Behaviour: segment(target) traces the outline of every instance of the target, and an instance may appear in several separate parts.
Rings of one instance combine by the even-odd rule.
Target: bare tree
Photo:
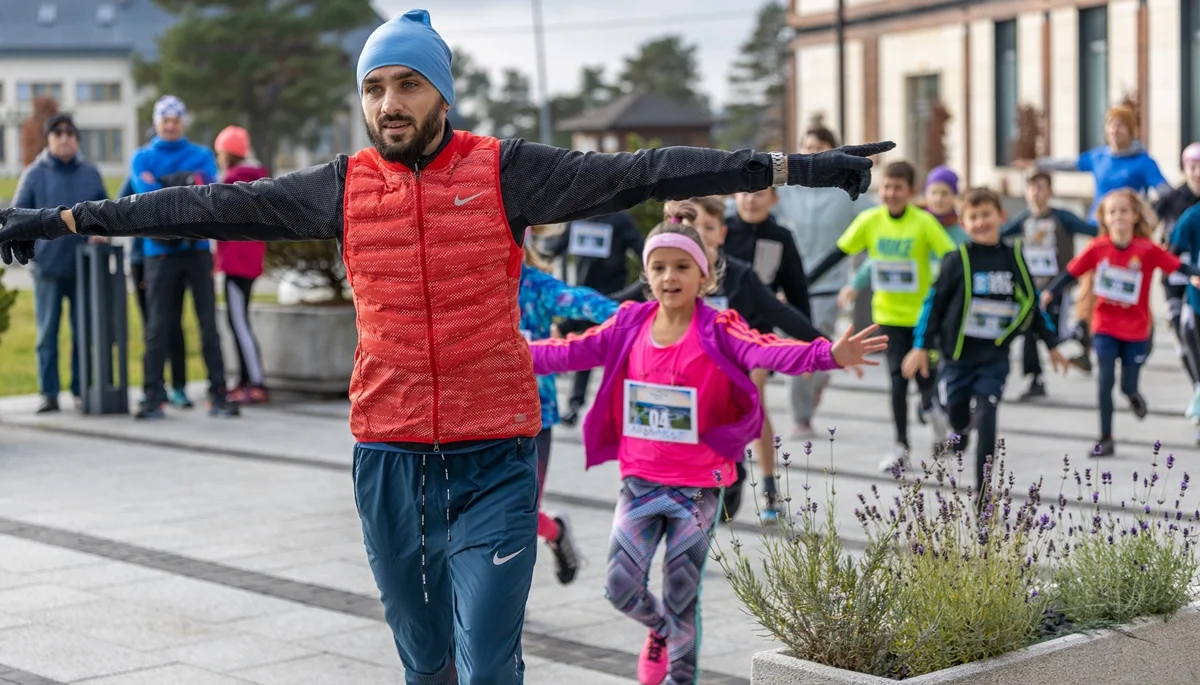
[[[59,112],[58,102],[52,97],[47,95],[37,96],[33,101],[33,110],[30,116],[22,123],[21,140],[21,157],[23,166],[30,164],[44,148],[46,143],[45,124],[48,119]]]

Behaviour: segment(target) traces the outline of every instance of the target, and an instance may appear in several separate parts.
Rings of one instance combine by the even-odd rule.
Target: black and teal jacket
[[[1051,349],[1059,342],[1053,323],[1040,311],[1038,294],[1023,259],[1021,241],[1017,240],[1013,245],[981,245],[967,242],[945,256],[937,279],[926,298],[915,331],[914,347],[938,350],[944,360],[954,363],[980,365],[1007,362],[1009,344],[1017,335],[1029,332],[1040,336]],[[988,313],[996,310],[1009,312],[987,321]],[[980,337],[984,329],[993,329],[997,335]]]

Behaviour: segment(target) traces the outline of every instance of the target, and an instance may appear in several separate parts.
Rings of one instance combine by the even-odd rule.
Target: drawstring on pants
[[[426,524],[426,490],[427,456],[422,454],[421,483],[420,540],[421,550],[421,570],[423,590],[425,604],[429,604],[427,577],[426,546],[425,528]],[[444,454],[441,458],[446,484],[446,504],[444,512],[448,543],[452,540],[450,529],[450,490],[448,468]]]

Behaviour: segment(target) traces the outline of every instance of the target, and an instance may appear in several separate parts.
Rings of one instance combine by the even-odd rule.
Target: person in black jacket
[[[1195,338],[1188,330],[1191,326],[1182,319],[1185,313],[1184,300],[1188,283],[1187,277],[1181,273],[1161,274],[1171,325],[1179,345],[1179,356],[1196,392],[1193,400],[1185,413],[1186,417],[1200,424],[1200,368],[1196,367],[1195,359],[1200,358]],[[1169,243],[1176,224],[1184,213],[1191,207],[1200,202],[1200,142],[1187,145],[1182,154],[1182,164],[1185,175],[1185,183],[1158,198],[1153,208],[1160,222],[1160,234],[1164,243]],[[1191,312],[1186,311],[1189,321],[1194,318]],[[1181,259],[1188,257],[1181,254]]]
[[[733,309],[742,316],[750,327],[763,332],[779,329],[792,338],[809,341],[828,336],[813,325],[807,314],[788,303],[782,302],[768,286],[764,284],[750,264],[725,253],[718,258],[718,291],[705,299],[708,305],[718,310]],[[676,218],[697,230],[709,250],[720,253],[726,240],[727,228],[723,220],[723,201],[714,195],[677,202],[668,202],[664,207],[664,219]],[[724,510],[731,520],[740,508],[746,473],[744,463],[738,462],[738,482],[725,490]],[[611,296],[615,301],[646,301],[646,285],[638,281]],[[776,489],[763,486],[766,502],[761,515],[768,522],[777,519]],[[768,374],[755,371],[750,375],[756,383],[765,412],[765,382]],[[773,431],[768,415],[764,415],[764,435],[771,436]],[[764,460],[762,468],[767,469],[768,460]]]
[[[976,452],[977,492],[984,486],[986,459],[995,453],[997,412],[1009,371],[1009,346],[1021,331],[1038,335],[1049,349],[1054,370],[1066,373],[1068,362],[1056,348],[1059,340],[1054,326],[1039,308],[1039,297],[1023,255],[1020,239],[1010,246],[1000,242],[1000,227],[1004,216],[999,196],[987,188],[968,189],[962,200],[961,219],[970,241],[945,256],[937,280],[927,296],[914,333],[914,347],[905,357],[901,368],[905,377],[930,376],[929,351],[936,348],[942,357],[938,372],[940,397],[957,440],[956,451],[965,451],[972,418],[971,401],[975,400],[974,425],[978,434]]]
[[[628,281],[627,254],[632,254],[639,259],[644,245],[644,239],[631,216],[626,212],[615,212],[573,222],[561,235],[547,241],[546,254],[554,259],[568,253],[576,259],[576,276],[573,285],[588,287],[604,295],[610,295],[625,288]],[[567,411],[559,418],[562,424],[573,427],[578,421],[580,412],[585,405],[592,369],[574,373],[573,387]],[[563,334],[584,332],[597,324],[589,321],[566,320],[557,327]],[[564,282],[569,282],[564,259],[561,277]]]

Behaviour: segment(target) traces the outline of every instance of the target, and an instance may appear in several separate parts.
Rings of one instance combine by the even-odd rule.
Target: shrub
[[[300,287],[318,289],[328,289],[331,293],[330,304],[347,304],[345,277],[345,265],[335,240],[323,241],[293,241],[273,242],[267,243],[266,268],[276,274],[294,279]]]
[[[855,515],[867,537],[864,553],[851,556],[836,528],[836,495],[832,428],[829,466],[824,468],[825,510],[814,500],[809,480],[812,443],[806,443],[802,500],[792,512],[790,454],[783,452],[783,507],[778,534],[763,532],[763,554],[757,570],[734,535],[729,556],[714,542],[715,554],[738,597],[763,628],[798,658],[883,677],[906,678],[996,656],[1069,631],[1127,622],[1136,617],[1172,614],[1193,599],[1191,584],[1197,570],[1195,547],[1200,510],[1185,515],[1181,504],[1191,478],[1185,473],[1173,509],[1155,516],[1150,502],[1166,503],[1166,477],[1159,478],[1157,442],[1152,471],[1141,483],[1127,516],[1100,513],[1100,489],[1111,490],[1112,474],[1101,474],[1099,487],[1093,489],[1090,468],[1074,475],[1080,491],[1071,507],[1061,489],[1056,500],[1043,508],[1041,481],[1017,492],[1015,475],[1006,470],[1004,443],[999,441],[995,464],[985,465],[981,492],[963,484],[963,456],[942,450],[913,477],[898,468],[892,472],[898,487],[890,500],[873,484],[870,494],[858,494]],[[1070,474],[1069,461],[1064,460],[1063,486]],[[1169,476],[1175,460],[1169,455],[1164,466]]]

